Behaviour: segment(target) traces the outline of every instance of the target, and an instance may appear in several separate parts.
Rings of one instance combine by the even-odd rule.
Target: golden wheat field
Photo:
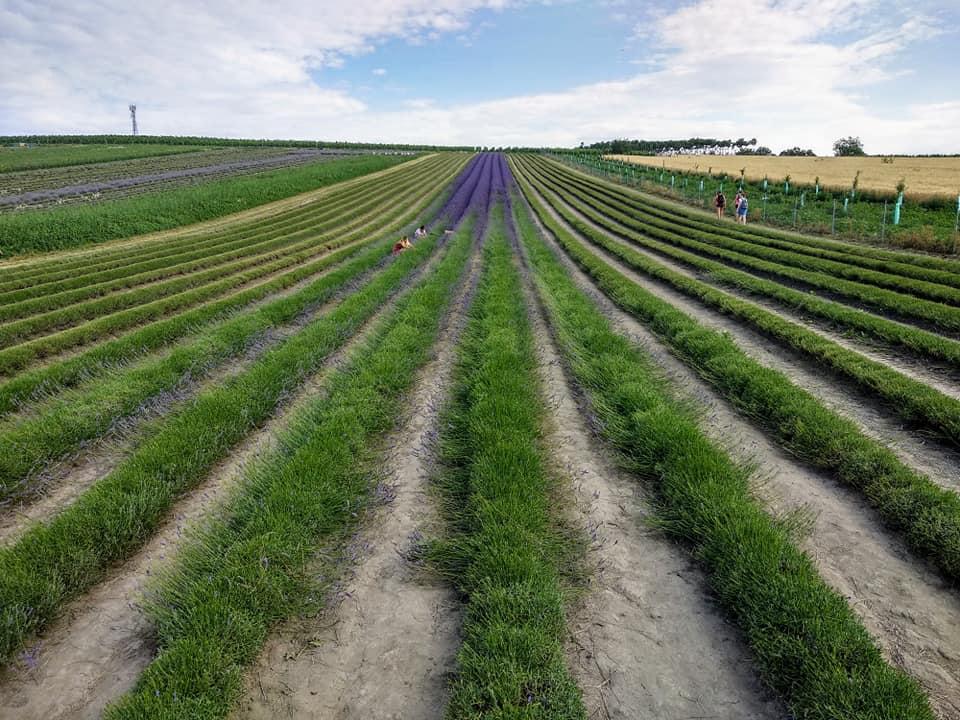
[[[747,180],[761,180],[765,177],[772,181],[781,181],[789,174],[793,183],[812,185],[818,176],[822,188],[849,188],[860,170],[859,189],[894,193],[901,178],[906,182],[905,195],[914,198],[929,196],[956,196],[960,191],[960,157],[917,158],[896,156],[890,157],[811,157],[687,155],[662,156],[608,155],[608,159],[619,160],[675,170],[720,173],[738,176],[743,167]]]

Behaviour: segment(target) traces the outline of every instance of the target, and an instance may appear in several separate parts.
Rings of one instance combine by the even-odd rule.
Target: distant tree
[[[833,147],[834,156],[862,156],[866,155],[861,141],[859,137],[848,136],[848,137],[839,139],[834,142]]]
[[[816,155],[812,149],[802,149],[798,146],[794,146],[796,147],[785,149],[778,154],[781,156],[811,156],[815,157]]]
[[[773,155],[772,151],[769,147],[763,146],[759,146],[753,149],[748,148],[744,148],[740,149],[737,153],[739,155]]]

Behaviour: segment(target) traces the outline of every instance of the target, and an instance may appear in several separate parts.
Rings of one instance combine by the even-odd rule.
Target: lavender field
[[[540,153],[436,152],[356,167],[313,189],[149,233],[0,261],[0,718],[597,718],[960,720],[960,263],[950,258],[861,246],[735,223],[602,179]],[[247,149],[200,151],[0,174],[0,207],[16,208],[123,194],[295,165],[336,163],[332,150]]]

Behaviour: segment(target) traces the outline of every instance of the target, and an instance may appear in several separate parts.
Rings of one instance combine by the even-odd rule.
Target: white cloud
[[[290,137],[480,145],[568,145],[618,137],[754,136],[774,148],[799,145],[827,154],[835,137],[860,134],[869,152],[959,152],[960,102],[956,92],[935,102],[909,105],[881,114],[864,99],[873,84],[907,71],[894,63],[898,52],[938,33],[936,24],[916,7],[899,6],[892,0],[696,0],[677,8],[650,7],[628,46],[644,50],[632,77],[549,93],[454,105],[438,97],[401,98],[389,112],[378,113],[344,89],[317,85],[316,70],[340,66],[391,38],[423,43],[445,34],[479,44],[481,25],[470,17],[479,8],[503,9],[526,0],[328,0],[311,6],[289,0],[275,0],[272,4],[175,1],[161,5],[102,0],[80,4],[59,0],[6,0],[0,11],[0,51],[6,71],[0,76],[0,132],[126,132],[126,103],[138,102],[142,132],[265,137]],[[639,17],[643,9],[625,0],[599,3],[606,12]],[[944,87],[955,88],[949,68],[944,68]]]

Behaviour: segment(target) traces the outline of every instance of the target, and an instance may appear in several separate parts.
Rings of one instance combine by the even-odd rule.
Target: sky
[[[828,156],[834,139],[858,135],[869,154],[960,153],[960,3],[956,0],[693,0],[686,2],[615,0],[204,0],[0,0],[0,134],[129,133],[128,105],[135,102],[141,134],[383,142],[500,147],[572,146],[617,138],[753,137],[776,152],[796,145]]]

